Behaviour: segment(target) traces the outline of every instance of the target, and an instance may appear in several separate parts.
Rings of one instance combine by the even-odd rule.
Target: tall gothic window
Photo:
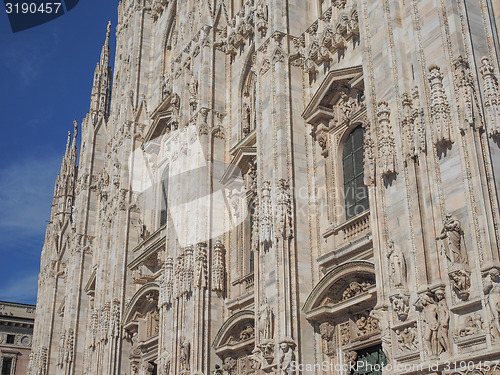
[[[160,227],[166,224],[167,220],[168,197],[168,177],[169,171],[168,166],[163,173],[160,185],[160,197],[161,201],[160,214]]]
[[[344,146],[343,157],[344,191],[345,201],[346,219],[356,216],[369,208],[368,193],[367,188],[364,183],[364,170],[363,157],[364,135],[364,130],[360,125],[349,134]]]

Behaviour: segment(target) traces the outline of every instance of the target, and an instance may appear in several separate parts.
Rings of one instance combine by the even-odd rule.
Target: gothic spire
[[[102,48],[100,59],[95,68],[91,99],[90,111],[95,125],[98,119],[103,117],[103,115],[106,119],[109,114],[109,106],[111,95],[111,77],[112,71],[110,65],[110,50],[109,43],[110,37],[111,23],[108,22],[105,42]]]
[[[108,21],[107,28],[106,36],[104,45],[102,48],[100,61],[100,65],[101,67],[105,67],[109,66],[110,49],[109,44],[110,35],[111,23],[112,22]]]

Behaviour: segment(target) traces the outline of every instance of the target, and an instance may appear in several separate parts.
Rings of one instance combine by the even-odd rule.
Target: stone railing
[[[366,233],[370,228],[370,218],[369,211],[365,211],[365,212],[349,220],[343,224],[339,227],[339,231],[343,232],[343,238],[345,242],[348,242],[362,234]]]
[[[241,283],[243,283],[244,286],[247,291],[252,290],[253,290],[254,284],[254,274],[253,272],[245,276],[240,279]]]

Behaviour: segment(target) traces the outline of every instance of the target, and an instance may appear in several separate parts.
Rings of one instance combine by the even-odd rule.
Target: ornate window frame
[[[241,373],[243,368],[249,369],[252,355],[255,345],[255,316],[253,311],[249,310],[242,310],[230,316],[222,325],[215,337],[212,345],[217,355],[222,361],[222,369],[231,375],[245,375],[246,373]]]
[[[372,316],[371,312],[376,305],[377,297],[375,274],[375,266],[371,261],[359,260],[344,263],[330,270],[315,286],[306,300],[301,310],[314,328],[317,335],[321,338],[322,352],[327,358],[335,359],[340,362],[349,361],[349,356],[358,351],[382,343],[382,334],[376,318]],[[346,358],[339,358],[338,353],[342,353]]]
[[[318,88],[302,115],[306,122],[312,126],[312,136],[320,147],[320,153],[325,159],[325,181],[327,189],[326,200],[329,226],[322,235],[326,240],[333,235],[333,243],[330,247],[334,249],[335,254],[328,255],[324,265],[320,259],[321,265],[327,267],[333,259],[337,264],[341,258],[345,259],[356,253],[369,250],[371,246],[370,209],[352,217],[347,217],[345,207],[343,165],[342,161],[345,143],[352,131],[359,126],[366,128],[368,124],[364,92],[363,66],[357,66],[348,68],[330,71]]]

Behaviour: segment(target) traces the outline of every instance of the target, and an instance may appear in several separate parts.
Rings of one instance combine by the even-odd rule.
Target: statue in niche
[[[242,132],[243,136],[247,136],[250,133],[251,129],[251,110],[249,105],[245,102],[243,103],[242,114]]]
[[[436,300],[437,298],[438,310],[439,326],[438,330],[439,352],[444,352],[448,351],[450,347],[449,334],[449,320],[450,318],[448,306],[445,297],[445,293],[444,289],[439,289],[435,291]]]
[[[436,356],[446,351],[450,348],[449,335],[449,318],[450,318],[448,306],[445,298],[445,293],[444,289],[439,289],[434,292],[428,291],[421,295],[415,304],[416,308],[423,310],[425,324],[426,322],[424,337],[430,354]]]
[[[439,318],[438,307],[433,295],[431,291],[428,291],[421,295],[415,304],[417,308],[422,310],[424,315],[425,328],[424,333],[424,339],[426,342],[428,351],[430,355],[438,355],[438,348],[439,344],[438,340]]]
[[[460,221],[450,214],[446,214],[446,216],[441,233],[436,239],[438,240],[442,240],[442,244],[444,252],[448,260],[452,265],[457,264],[468,264],[468,259],[465,247],[464,234]]]
[[[188,84],[189,99],[189,103],[193,110],[196,110],[197,105],[198,91],[198,82],[194,74],[192,72],[190,80]]]
[[[259,312],[259,330],[261,335],[260,340],[273,340],[273,313],[271,309],[267,303],[261,305]]]
[[[469,290],[471,286],[470,276],[470,272],[462,269],[459,269],[450,273],[449,274],[449,278],[452,286],[456,292],[461,298],[466,299],[468,298],[470,294]]]
[[[179,357],[181,369],[183,371],[189,371],[190,369],[190,343],[186,339],[182,337],[180,341],[181,343],[180,348],[180,352]]]
[[[484,293],[486,297],[486,302],[487,308],[490,318],[491,332],[494,339],[500,339],[500,270],[493,268],[485,275]]]
[[[389,267],[390,275],[389,273],[391,283],[393,287],[399,288],[403,288],[406,286],[407,274],[407,270],[406,261],[404,255],[397,245],[396,247],[392,239],[387,242],[388,251],[387,256],[389,260]]]
[[[172,94],[172,85],[171,78],[170,74],[167,73],[163,75],[162,90],[163,99],[167,98],[168,96]]]

